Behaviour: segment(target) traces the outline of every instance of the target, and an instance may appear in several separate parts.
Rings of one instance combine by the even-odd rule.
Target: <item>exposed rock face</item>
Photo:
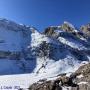
[[[71,24],[67,22],[65,22],[60,26],[52,26],[45,29],[44,34],[49,35],[47,36],[52,36],[56,34],[55,30],[58,30],[67,32],[71,33],[75,33],[75,27]],[[77,30],[76,29],[76,31],[77,31]]]
[[[66,32],[71,34],[78,38],[87,38],[84,32],[83,31],[87,32],[84,30],[83,29],[83,25],[81,28],[82,31],[81,31],[78,29],[77,31],[73,25],[67,22],[65,22],[60,26],[51,26],[45,29],[44,34],[51,37],[58,38],[60,34],[56,31],[58,30],[60,32]],[[85,26],[84,25],[84,27],[85,27]],[[86,30],[87,30],[87,29],[86,28]]]
[[[88,64],[86,64],[82,66],[74,73],[69,76],[71,77],[68,77],[65,75],[62,76],[62,75],[57,78],[56,80],[46,81],[41,82],[39,81],[36,83],[30,86],[29,90],[65,90],[63,89],[68,90],[90,90],[90,63]]]
[[[55,30],[61,30],[61,26],[53,26],[46,28],[44,32],[44,34],[51,37],[51,36],[55,38],[59,37],[58,36],[58,33],[55,32]]]
[[[75,72],[77,75],[80,75],[76,77],[78,78],[76,80],[79,85],[80,90],[90,90],[90,63],[82,66]]]
[[[67,32],[74,32],[75,28],[73,25],[65,21],[63,25],[62,23],[61,29]]]
[[[15,52],[5,51],[0,51],[0,59],[7,59],[7,58],[11,60],[20,60],[21,58],[21,52],[17,51],[19,52]]]
[[[82,32],[90,37],[90,22],[89,24],[81,26],[81,28],[80,28]]]
[[[79,68],[75,73],[80,76],[77,76],[77,80],[76,78],[78,85],[79,83],[80,87],[81,89],[82,87],[87,89],[82,89],[84,90],[89,90],[90,88],[90,63],[85,65],[84,65]]]
[[[69,88],[70,86],[72,89],[73,90],[75,89],[78,90],[78,85],[73,83],[71,79],[71,78],[64,76],[57,79],[58,80],[48,81],[44,81],[41,85],[39,82],[32,85],[31,85],[29,89],[32,90],[63,90],[63,87],[66,87],[68,89],[65,90],[72,90],[70,89]]]
[[[36,83],[32,85],[29,89],[32,90],[52,90],[53,88],[53,82],[51,81],[47,81],[43,83],[42,84]]]
[[[86,76],[90,74],[90,63],[88,64],[84,64],[86,65],[80,66],[80,68],[74,73],[79,74],[84,74],[82,75]]]

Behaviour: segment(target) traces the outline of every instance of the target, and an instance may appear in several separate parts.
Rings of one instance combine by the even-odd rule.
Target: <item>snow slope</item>
[[[30,33],[32,32],[28,29],[26,28],[28,27],[21,26],[11,21],[5,20],[7,19],[3,19],[1,20],[0,21],[0,42],[1,40],[0,46],[0,50],[5,51],[21,51],[23,47],[25,48],[30,42],[31,37]]]
[[[14,22],[13,21],[10,21],[6,19],[0,19],[0,66],[2,67],[0,68],[0,73],[2,76],[3,74],[16,74],[16,73],[24,73],[28,71],[29,72],[30,69],[32,69],[30,67],[31,62],[33,63],[33,61],[27,61],[27,62],[25,61],[26,55],[25,53],[26,53],[27,46],[31,43],[31,33],[33,33],[31,32],[31,27],[30,26],[25,26],[25,25],[17,24]],[[30,68],[29,70],[26,69]],[[30,64],[28,65],[29,62]]]

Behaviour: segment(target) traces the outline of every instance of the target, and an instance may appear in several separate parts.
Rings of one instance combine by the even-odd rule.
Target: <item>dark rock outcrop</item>
[[[89,23],[86,25],[81,26],[80,30],[85,34],[90,37],[90,23]]]
[[[29,90],[64,90],[65,87],[65,90],[90,90],[90,63],[88,64],[84,64],[86,65],[80,66],[80,67],[76,72],[71,74],[70,77],[67,77],[66,74],[60,75],[59,76],[56,80],[53,80],[49,81],[45,80],[42,82],[38,81],[38,82],[33,84],[33,85],[30,86]]]
[[[77,84],[73,83],[73,79],[70,77],[65,76],[61,76],[55,80],[49,81],[44,81],[44,82],[40,84],[40,82],[34,83],[34,84],[30,86],[29,90],[63,90],[63,87],[68,87],[66,88],[71,87],[72,87],[73,90],[74,90],[74,89],[78,90],[78,86]],[[67,90],[69,90],[68,88]],[[76,88],[77,88],[77,89],[76,89]]]

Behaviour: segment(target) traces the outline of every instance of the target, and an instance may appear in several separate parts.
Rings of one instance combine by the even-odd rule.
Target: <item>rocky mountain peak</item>
[[[80,30],[86,35],[89,37],[90,37],[90,23],[89,23],[86,25],[81,26]]]

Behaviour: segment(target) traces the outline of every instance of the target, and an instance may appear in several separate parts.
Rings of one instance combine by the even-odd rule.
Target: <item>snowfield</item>
[[[56,79],[54,75],[53,77],[48,77],[48,75],[44,74],[38,75],[33,73],[31,74],[27,74],[13,75],[6,75],[0,76],[0,90],[18,90],[20,88],[24,88],[22,89],[27,90],[31,84],[32,84],[42,79],[43,79],[47,78],[45,79],[50,80]]]
[[[35,82],[36,80],[37,82],[37,80],[33,74],[29,75],[31,74],[24,74],[20,75],[10,75],[0,76],[0,90],[18,90],[20,88],[24,88],[25,89],[29,87],[30,85],[31,84]],[[9,87],[7,88],[9,89],[5,88],[5,87]],[[12,87],[12,88],[8,88],[10,87]],[[16,87],[18,88],[15,88]]]

